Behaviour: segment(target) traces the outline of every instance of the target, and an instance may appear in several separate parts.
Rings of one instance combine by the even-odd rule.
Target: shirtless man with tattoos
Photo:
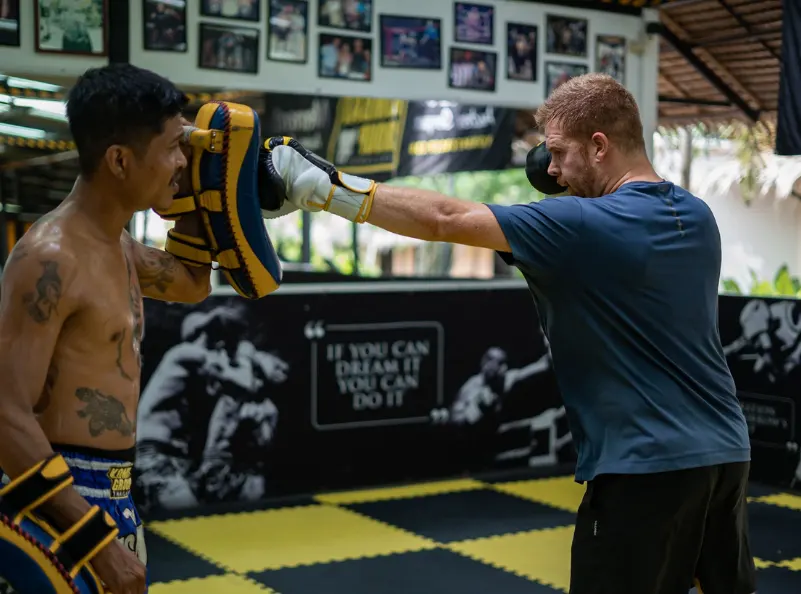
[[[71,132],[78,149],[81,174],[69,196],[51,213],[38,221],[16,245],[3,272],[0,310],[0,466],[5,483],[55,453],[61,454],[72,471],[75,483],[55,496],[42,511],[57,530],[67,530],[95,504],[113,516],[119,528],[118,539],[103,548],[91,563],[99,577],[113,594],[143,594],[147,589],[145,548],[141,522],[130,493],[140,386],[140,346],[143,334],[143,297],[179,302],[200,302],[210,293],[210,266],[189,266],[170,253],[137,243],[124,229],[135,211],[169,208],[177,192],[184,189],[188,150],[182,143],[186,97],[166,80],[153,73],[127,65],[114,65],[87,71],[70,91],[67,110]],[[197,238],[203,235],[199,219],[188,215],[177,222],[174,230]]]

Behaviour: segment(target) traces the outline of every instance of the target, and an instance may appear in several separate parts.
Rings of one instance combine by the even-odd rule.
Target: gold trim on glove
[[[188,265],[198,267],[212,264],[212,257],[211,250],[205,239],[175,232],[172,228],[167,232],[167,238],[164,250]]]

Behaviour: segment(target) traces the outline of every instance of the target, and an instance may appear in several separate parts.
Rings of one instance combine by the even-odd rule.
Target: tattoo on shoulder
[[[23,302],[30,317],[39,324],[48,323],[53,313],[57,313],[57,309],[62,293],[62,280],[59,274],[57,261],[42,261],[43,272],[37,280],[33,291],[23,295]]]
[[[143,250],[138,260],[137,272],[142,289],[154,288],[163,293],[167,290],[170,284],[175,280],[176,268],[176,262],[172,255],[157,249],[148,248]]]
[[[135,428],[135,424],[128,416],[123,403],[113,396],[96,389],[85,387],[79,387],[75,393],[76,397],[87,405],[77,413],[80,418],[88,420],[90,433],[93,437],[97,437],[108,431],[115,431],[126,437],[133,435]]]

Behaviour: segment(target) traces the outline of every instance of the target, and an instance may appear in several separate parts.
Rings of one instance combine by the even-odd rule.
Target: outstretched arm
[[[210,278],[211,266],[189,266],[168,252],[152,247],[147,246],[133,239],[126,231],[124,236],[129,246],[143,295],[147,297],[167,301],[187,303],[196,303],[204,300],[209,294],[211,290]],[[199,213],[192,213],[183,217],[175,223],[175,231],[192,236],[202,236],[203,232],[199,218]]]
[[[511,249],[504,233],[496,217],[487,205],[448,197],[433,191],[406,187],[396,187],[381,184],[377,187],[371,210],[366,222],[397,234],[427,241],[437,241],[481,247],[508,253]]]

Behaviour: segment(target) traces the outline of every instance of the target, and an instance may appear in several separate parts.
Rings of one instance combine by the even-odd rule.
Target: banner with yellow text
[[[409,103],[404,133],[401,157],[396,173],[397,177],[430,175],[466,171],[481,171],[505,169],[510,162],[516,110],[488,106],[473,106],[444,101],[422,101]]]
[[[379,180],[385,180],[393,177],[398,168],[401,152],[403,133],[408,105],[407,101],[372,98],[343,97],[338,100],[331,134],[325,158],[343,171],[355,175],[364,176]]]

